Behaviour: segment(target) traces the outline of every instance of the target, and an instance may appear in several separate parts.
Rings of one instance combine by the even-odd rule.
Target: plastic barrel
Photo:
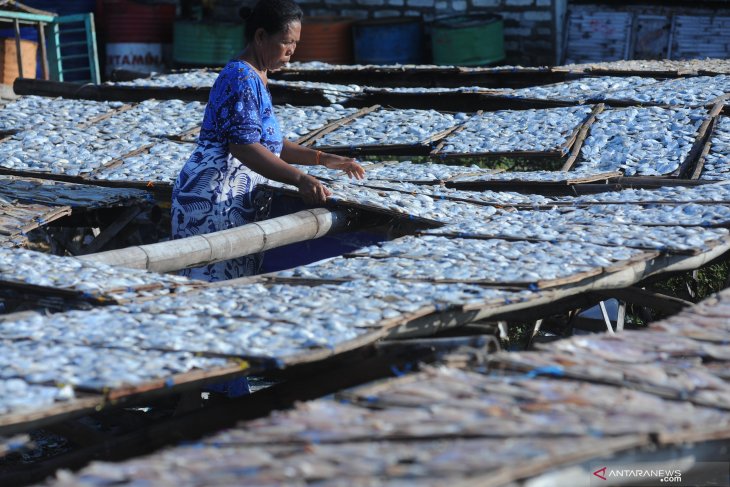
[[[5,84],[12,85],[15,79],[19,77],[19,67],[17,61],[17,45],[15,39],[0,39],[0,83]],[[20,41],[20,47],[22,59],[23,78],[31,78],[35,76],[36,58],[38,46],[37,42],[24,39]]]
[[[423,47],[423,29],[420,17],[391,17],[378,19],[357,21],[353,25],[353,34],[354,56],[355,62],[361,64],[412,64],[421,62]]]
[[[81,13],[93,12],[96,4],[96,0],[25,0],[19,3],[38,9],[53,12],[54,12],[60,15],[67,15]]]
[[[39,41],[38,31],[37,31],[36,27],[24,27],[20,26],[20,35],[21,39],[35,42]],[[31,73],[27,72],[24,68],[24,77],[28,78],[35,77],[40,78],[42,75],[42,66],[40,56],[37,56],[35,72]],[[15,40],[15,31],[13,27],[8,29],[0,29],[0,39],[8,38]],[[37,51],[41,51],[39,47]]]
[[[173,61],[180,65],[217,66],[224,65],[241,51],[245,46],[244,27],[243,23],[218,23],[187,21],[175,21],[173,37]]]
[[[169,63],[172,46],[174,20],[176,7],[171,4],[153,4],[149,5],[117,0],[106,0],[103,5],[104,25],[106,36],[106,73],[110,74],[114,69],[121,69],[143,73],[159,72],[164,70]]]
[[[314,61],[320,61],[335,64],[348,64],[352,62],[352,29],[353,19],[345,17],[324,17],[305,17],[302,23],[301,36],[292,60],[301,62]]]
[[[473,66],[484,65],[500,61],[505,58],[503,36],[503,22],[501,16],[490,14],[481,15],[457,16],[439,19],[432,24],[432,51],[434,64],[445,65],[456,65]]]

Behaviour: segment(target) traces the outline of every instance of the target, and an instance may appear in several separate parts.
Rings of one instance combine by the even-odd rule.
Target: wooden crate
[[[15,79],[19,77],[16,40],[13,38],[0,39],[0,83],[12,85]],[[20,40],[23,76],[27,78],[35,78],[36,72],[36,63],[38,43],[34,41],[24,40]]]

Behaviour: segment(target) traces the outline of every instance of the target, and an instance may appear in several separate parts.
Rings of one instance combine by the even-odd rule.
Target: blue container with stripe
[[[53,12],[59,15],[69,15],[73,14],[93,12],[96,5],[96,0],[25,0],[19,3],[38,9]]]
[[[423,38],[423,26],[421,17],[405,16],[407,17],[391,17],[358,21],[353,24],[354,56],[356,64],[416,64],[422,62],[424,45]]]
[[[83,68],[89,66],[88,55],[88,50],[85,44],[86,36],[81,32],[64,33],[63,26],[61,32],[61,46],[64,69],[81,69],[81,71],[64,73],[64,81],[88,81],[89,75]],[[97,0],[23,0],[21,3],[34,8],[56,13],[60,16],[94,12]],[[65,28],[77,30],[83,25],[74,25]],[[41,72],[39,68],[39,76]]]

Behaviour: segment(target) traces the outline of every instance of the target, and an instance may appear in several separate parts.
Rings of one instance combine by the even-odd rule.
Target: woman
[[[292,56],[300,37],[302,10],[291,0],[260,0],[252,10],[242,9],[242,14],[246,19],[246,34],[247,46],[241,55],[227,64],[214,83],[206,109],[197,147],[178,176],[172,195],[172,237],[179,238],[228,229],[254,221],[256,216],[255,198],[257,186],[271,179],[296,186],[305,203],[322,204],[331,193],[316,179],[303,173],[289,164],[320,165],[344,171],[351,177],[362,179],[365,171],[352,159],[305,148],[283,138],[273,111],[271,96],[267,89],[268,72],[281,68]],[[211,281],[235,278],[256,273],[262,261],[254,255],[240,258],[183,271],[187,277]]]

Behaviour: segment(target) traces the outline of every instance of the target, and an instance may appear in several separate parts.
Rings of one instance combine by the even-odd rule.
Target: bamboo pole
[[[319,238],[342,229],[349,223],[346,210],[332,211],[322,208],[316,208],[260,222],[253,223],[227,230],[170,241],[80,256],[79,259],[109,264],[109,265],[148,270],[158,272],[169,272],[191,267],[195,267],[253,254],[289,244]]]

